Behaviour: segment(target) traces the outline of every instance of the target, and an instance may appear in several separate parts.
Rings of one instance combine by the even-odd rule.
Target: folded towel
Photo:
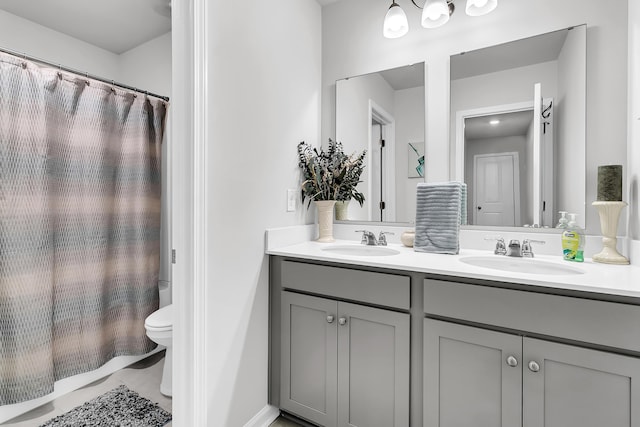
[[[461,225],[467,225],[468,223],[467,202],[467,184],[462,182],[461,187]]]
[[[463,184],[458,182],[448,182],[446,183],[422,183],[417,185],[416,214],[414,250],[421,252],[452,254],[459,254],[459,227],[463,219],[462,212],[462,207],[464,196]]]

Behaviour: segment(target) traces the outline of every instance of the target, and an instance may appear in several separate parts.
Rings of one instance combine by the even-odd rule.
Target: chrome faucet
[[[371,246],[386,246],[387,244],[386,235],[394,235],[394,233],[390,232],[381,231],[377,240],[373,232],[366,230],[357,230],[356,232],[362,232],[361,244]]]
[[[539,244],[545,244],[545,241],[540,240],[528,239],[523,239],[522,246],[518,240],[512,240],[509,242],[508,249],[505,256],[516,257],[533,258],[534,256],[531,245],[532,243]]]
[[[378,245],[383,246],[387,246],[386,234],[387,235],[394,235],[394,233],[390,232],[380,231],[378,239]]]
[[[510,240],[507,251],[506,256],[515,257],[522,257],[522,251],[520,243],[518,240]]]
[[[494,254],[499,255],[506,255],[507,251],[505,243],[504,238],[500,237],[486,237],[485,240],[494,240],[496,241],[496,245],[494,250]]]
[[[365,230],[356,230],[356,232],[362,232],[361,244],[366,245],[372,246],[376,246],[378,245],[378,241],[377,241],[375,236],[371,231]]]
[[[532,243],[539,244],[545,244],[546,242],[541,240],[525,239],[524,239],[522,243],[521,254],[522,257],[533,258],[534,256],[531,245]]]

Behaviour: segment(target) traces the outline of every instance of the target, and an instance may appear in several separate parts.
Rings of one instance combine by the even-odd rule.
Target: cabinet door
[[[521,359],[523,339],[519,336],[429,319],[424,320],[424,386],[424,427],[516,427],[521,424],[522,404]]]
[[[338,340],[338,427],[408,427],[409,423],[410,329],[409,315],[390,311],[339,302],[338,307],[339,315]]]
[[[337,338],[337,302],[325,299],[282,291],[281,382],[281,408],[326,427],[336,426]]]
[[[528,338],[524,338],[523,394],[524,406],[523,413],[524,427],[640,427],[640,359],[599,351]]]

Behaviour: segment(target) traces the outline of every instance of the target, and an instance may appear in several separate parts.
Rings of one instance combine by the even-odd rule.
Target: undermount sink
[[[576,267],[569,265],[558,264],[541,260],[534,258],[518,258],[496,255],[488,256],[471,256],[459,258],[461,262],[474,266],[490,269],[512,272],[546,275],[567,275],[584,274],[584,271]]]
[[[329,253],[342,255],[361,256],[390,256],[399,254],[399,251],[388,247],[382,246],[353,245],[333,245],[322,248],[321,250]]]

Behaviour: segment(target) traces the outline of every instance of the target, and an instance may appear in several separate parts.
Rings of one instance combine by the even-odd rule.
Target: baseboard
[[[280,413],[279,409],[277,407],[270,405],[266,405],[263,409],[256,414],[251,420],[244,425],[244,427],[267,427],[277,419]]]

